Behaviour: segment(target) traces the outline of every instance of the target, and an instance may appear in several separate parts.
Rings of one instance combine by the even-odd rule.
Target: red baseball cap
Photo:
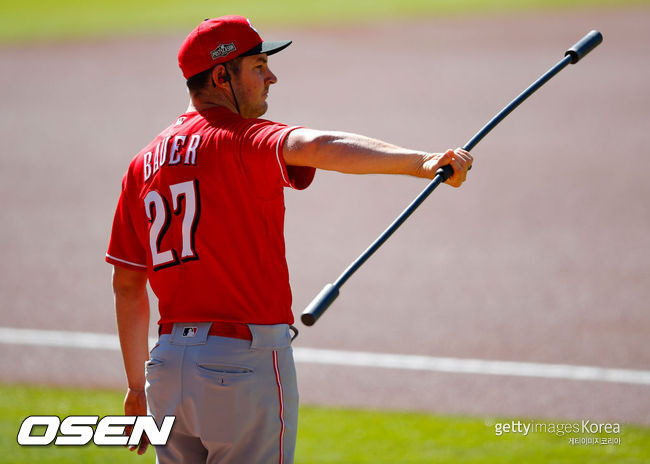
[[[290,45],[291,41],[264,42],[246,17],[232,15],[211,19],[207,19],[202,22],[189,34],[180,47],[178,54],[178,60],[183,76],[187,79],[201,72],[237,57],[265,53],[269,55],[279,52]]]

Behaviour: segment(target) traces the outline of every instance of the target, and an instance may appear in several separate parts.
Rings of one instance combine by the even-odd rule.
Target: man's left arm
[[[449,150],[443,153],[428,153],[396,146],[383,141],[356,134],[343,132],[321,131],[303,128],[298,128],[289,133],[283,147],[283,154],[286,165],[304,166],[355,174],[400,174],[428,178],[433,178],[440,167],[450,164],[455,173],[445,182],[457,188],[465,181],[467,172],[472,163],[473,159],[469,153],[461,149]]]

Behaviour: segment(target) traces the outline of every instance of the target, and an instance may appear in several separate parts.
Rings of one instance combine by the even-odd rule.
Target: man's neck
[[[211,108],[216,107],[223,107],[235,113],[236,113],[235,108],[230,105],[225,104],[221,103],[207,103],[195,104],[194,102],[190,101],[186,112],[197,112]]]

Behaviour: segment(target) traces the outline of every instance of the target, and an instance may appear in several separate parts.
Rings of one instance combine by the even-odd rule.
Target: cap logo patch
[[[217,48],[210,52],[212,60],[215,60],[221,57],[227,56],[227,55],[236,50],[234,43],[229,43],[227,44],[219,44]]]

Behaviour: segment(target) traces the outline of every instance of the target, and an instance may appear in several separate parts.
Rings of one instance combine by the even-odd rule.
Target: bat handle
[[[436,176],[440,176],[442,178],[441,183],[446,181],[453,175],[454,171],[451,165],[448,164],[440,168],[436,171]]]
[[[453,175],[454,171],[451,165],[445,165],[437,170],[436,172],[436,176],[440,176],[442,178],[441,182],[445,182],[446,181]],[[472,168],[471,164],[468,169],[468,171],[472,169]]]
[[[333,284],[328,283],[312,301],[302,313],[301,318],[302,323],[308,326],[312,326],[339,295],[339,287]]]

